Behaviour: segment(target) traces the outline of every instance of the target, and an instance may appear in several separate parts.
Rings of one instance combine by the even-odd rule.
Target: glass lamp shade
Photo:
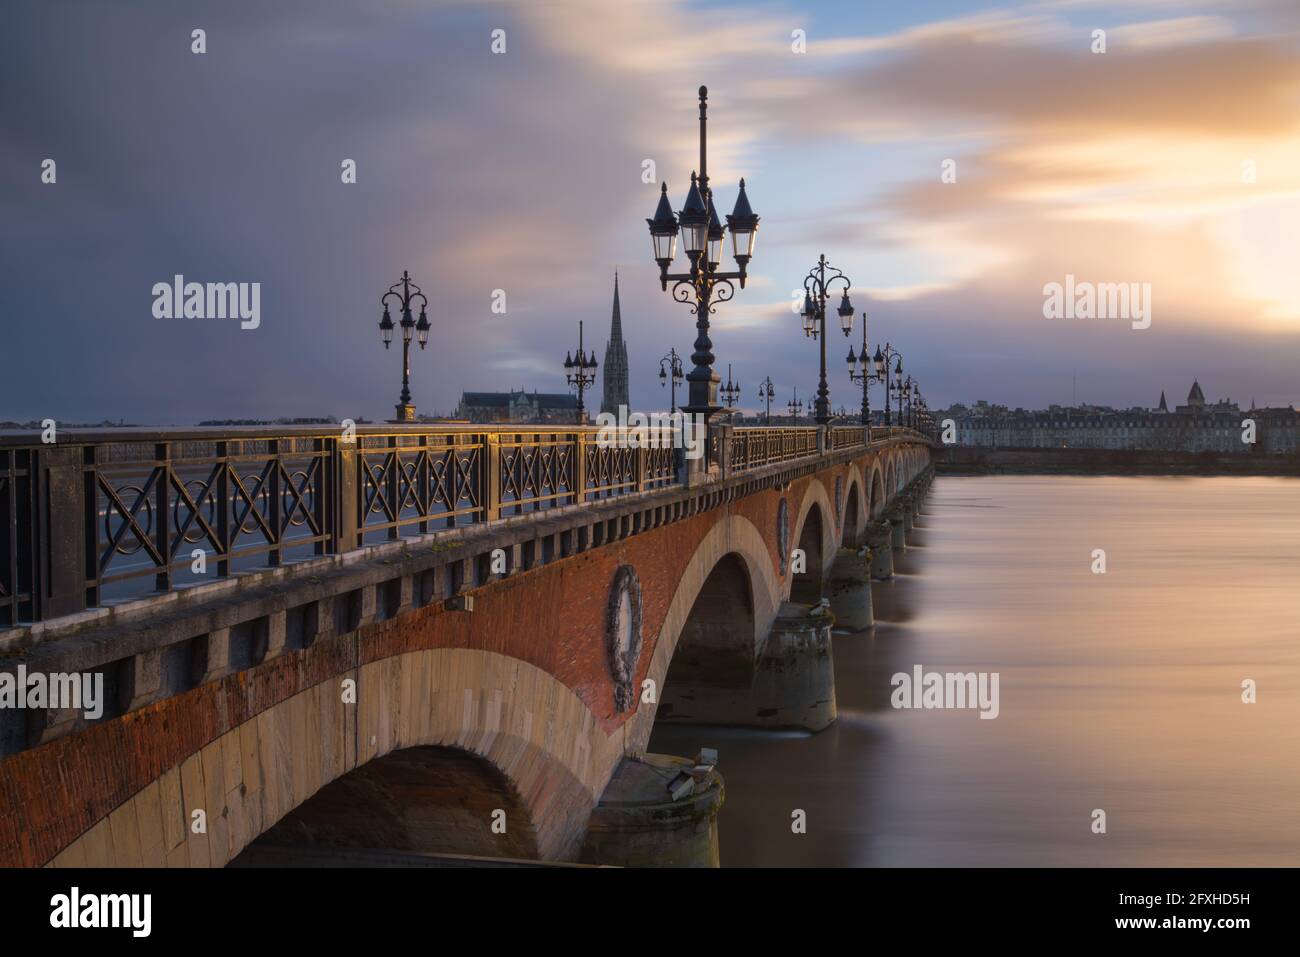
[[[646,221],[651,235],[654,257],[659,264],[666,267],[675,258],[677,230],[677,222],[666,193],[666,182],[661,185],[661,195],[654,216]]]
[[[858,366],[858,360],[852,345],[846,359],[851,376],[856,377]]]
[[[423,306],[416,326],[416,330],[419,343],[423,349],[428,340],[431,325],[424,310]]]
[[[382,340],[386,347],[392,342],[395,327],[390,315],[386,308],[379,324],[381,331]]]
[[[703,222],[695,223],[689,221],[683,212],[680,223],[680,228],[682,243],[687,254],[694,258],[698,258],[705,248],[707,241],[707,224]]]
[[[410,314],[409,309],[403,311],[403,317],[400,324],[401,325],[403,338],[405,342],[410,342],[413,336],[415,329],[415,323]]]
[[[723,235],[718,235],[715,239],[711,230],[707,243],[707,260],[711,265],[716,266],[721,262],[721,251],[723,243]]]
[[[694,259],[698,259],[705,250],[707,244],[709,219],[703,197],[699,189],[697,176],[692,173],[691,186],[686,203],[678,218],[682,241],[686,253]]]
[[[677,228],[675,223],[668,232],[657,232],[653,226],[651,232],[652,244],[655,260],[660,263],[666,265],[671,263],[675,257],[677,242]]]
[[[721,260],[721,252],[725,234],[714,207],[711,196],[708,203],[709,211],[709,223],[707,237],[707,261],[713,266],[717,266]]]
[[[841,302],[837,310],[839,316],[842,331],[847,336],[852,329],[853,309],[846,290],[842,297]]]
[[[738,197],[732,213],[726,217],[733,241],[733,254],[738,262],[744,266],[753,255],[759,218],[752,211],[745,190],[745,182],[741,178]]]

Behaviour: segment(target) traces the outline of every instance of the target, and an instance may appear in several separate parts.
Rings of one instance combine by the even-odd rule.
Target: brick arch
[[[724,558],[735,556],[743,565],[749,576],[750,593],[753,602],[754,654],[758,655],[761,640],[770,629],[781,600],[784,585],[777,573],[773,551],[758,529],[748,518],[733,514],[721,517],[706,533],[688,563],[675,589],[654,646],[646,675],[660,690],[664,689],[671,661],[694,604],[710,575]],[[633,718],[620,727],[619,736],[625,734],[628,751],[645,751],[654,723],[658,702],[653,705],[640,703]]]
[[[866,486],[862,480],[862,471],[857,462],[849,462],[848,487],[844,494],[844,519],[841,524],[840,535],[840,544],[849,545],[858,544],[862,537],[862,530],[867,524],[867,507]],[[857,502],[857,507],[849,508],[849,502]],[[852,528],[850,528],[850,519],[852,519]]]
[[[579,696],[546,672],[522,660],[478,649],[432,648],[392,656],[334,676],[272,706],[227,731],[168,770],[81,835],[53,859],[54,866],[221,866],[324,786],[393,751],[422,746],[451,747],[483,758],[503,774],[527,809],[536,849],[542,859],[576,859],[589,815],[623,753],[622,734],[606,735]],[[208,833],[194,835],[188,824],[195,807],[207,813]],[[357,704],[341,704],[341,685],[346,677],[356,680]],[[293,745],[304,740],[320,742],[313,748]]]
[[[871,519],[879,518],[887,497],[884,471],[879,461],[873,461],[870,471],[870,483],[869,508]]]
[[[802,536],[804,525],[813,506],[817,505],[821,514],[822,532],[821,550],[823,575],[828,572],[837,547],[836,536],[835,514],[832,502],[824,484],[816,476],[808,479],[808,485],[801,500],[797,517],[791,526],[791,539],[792,547],[797,546]],[[784,594],[788,596],[792,577],[788,575]]]

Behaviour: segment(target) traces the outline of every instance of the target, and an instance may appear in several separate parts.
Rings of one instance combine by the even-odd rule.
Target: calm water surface
[[[1300,865],[1300,481],[1265,478],[993,477],[940,477],[894,581],[873,585],[877,625],[872,633],[836,635],[834,649],[839,721],[818,735],[662,725],[654,734],[650,750],[691,755],[701,744],[718,747],[728,796],[719,820],[723,866],[1075,865],[1184,866]],[[927,670],[1000,672],[1000,717],[983,721],[972,711],[901,711],[890,708],[890,676],[920,664]],[[792,835],[789,816],[795,807],[807,811],[808,834]],[[1108,834],[1096,836],[1089,830],[1093,808],[1107,811]],[[1258,704],[1241,703],[1241,681],[1258,682]],[[1107,574],[1092,574],[1092,551],[1106,551]]]

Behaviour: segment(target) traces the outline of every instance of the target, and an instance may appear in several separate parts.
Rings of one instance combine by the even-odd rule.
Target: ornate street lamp
[[[576,353],[571,355],[567,351],[564,366],[566,372],[566,382],[577,391],[577,424],[586,425],[586,417],[583,396],[585,391],[595,382],[597,363],[594,353],[589,355],[585,351],[583,343],[583,321],[579,321],[579,344]]]
[[[385,349],[389,349],[396,327],[391,317],[387,299],[395,296],[401,311],[400,327],[402,331],[403,351],[403,382],[394,422],[402,423],[415,421],[415,407],[411,400],[410,385],[409,348],[412,338],[416,338],[421,349],[425,348],[431,326],[426,314],[427,300],[418,286],[410,281],[409,273],[404,270],[402,277],[381,299],[383,312],[379,325]],[[421,308],[418,321],[412,319],[411,306],[416,299],[420,300]]]
[[[903,418],[902,405],[904,385],[901,361],[901,355],[895,351],[895,360],[890,388],[897,404],[897,423],[900,427],[904,425]]]
[[[674,283],[671,295],[677,301],[691,306],[696,319],[697,336],[691,357],[694,367],[686,376],[689,387],[687,413],[711,416],[721,410],[716,397],[720,380],[713,370],[714,357],[709,332],[709,318],[718,303],[729,301],[734,295],[733,279],[744,289],[748,263],[752,257],[759,218],[754,214],[746,196],[744,179],[740,180],[739,194],[724,229],[717,215],[707,173],[706,127],[707,123],[707,87],[699,87],[699,175],[692,173],[690,190],[681,212],[674,215],[664,182],[654,217],[647,220],[655,259],[660,268],[661,287],[667,291],[670,280]],[[719,272],[725,231],[731,231],[732,253],[739,268],[735,272]],[[690,264],[689,272],[672,274],[668,271],[676,253],[676,240],[679,233]]]
[[[896,390],[897,383],[891,381],[890,374],[891,361],[897,359],[897,367],[894,372],[901,377],[901,354],[894,350],[887,341],[882,349],[878,346],[872,361],[876,368],[876,378],[885,384],[886,394],[884,404],[884,426],[891,426],[891,418],[890,403]]]
[[[765,402],[766,406],[766,425],[770,427],[770,416],[771,402],[775,395],[774,386],[769,375],[760,385],[758,395],[759,400]]]
[[[728,408],[733,408],[742,391],[739,382],[732,382],[731,365],[729,362],[728,367],[728,376],[727,381],[721,388],[721,394]]]
[[[861,424],[865,427],[870,427],[869,384],[877,378],[875,365],[869,355],[867,333],[867,318],[864,311],[861,316],[862,322],[862,344],[860,356],[856,355],[851,345],[847,359],[850,382],[861,383],[862,389]]]
[[[793,391],[793,398],[787,403],[787,407],[792,418],[792,425],[797,425],[799,417],[803,414],[803,403],[797,398],[797,387]]]
[[[675,348],[671,348],[669,354],[665,355],[661,360],[659,375],[661,382],[661,388],[671,380],[671,405],[670,412],[676,412],[675,395],[677,384],[683,380],[684,376],[683,368],[680,356],[675,352]]]
[[[826,309],[827,301],[835,284],[842,283],[842,295],[837,311],[844,336],[850,335],[854,310],[849,299],[851,281],[838,269],[830,265],[823,254],[804,280],[805,298],[802,316],[804,334],[816,340],[820,337],[820,373],[815,405],[816,422],[821,425],[828,424],[831,418],[826,368]]]

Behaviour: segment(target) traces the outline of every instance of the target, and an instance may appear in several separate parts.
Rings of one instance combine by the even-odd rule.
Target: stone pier
[[[863,631],[872,627],[874,623],[872,603],[869,549],[865,547],[861,549],[841,548],[836,555],[826,587],[830,600],[830,606],[837,624],[854,632]]]
[[[831,647],[831,630],[834,618],[823,607],[784,602],[780,608],[764,648],[756,664],[754,687],[755,716],[759,725],[779,727],[796,727],[818,732],[832,723],[837,715]]]
[[[583,863],[627,867],[718,867],[720,863],[717,816],[726,795],[720,773],[696,767],[694,761],[670,755],[644,754],[625,758],[617,768],[589,820],[580,859]]]
[[[887,521],[868,524],[864,533],[870,553],[870,578],[877,580],[887,580],[893,577],[892,528]]]

